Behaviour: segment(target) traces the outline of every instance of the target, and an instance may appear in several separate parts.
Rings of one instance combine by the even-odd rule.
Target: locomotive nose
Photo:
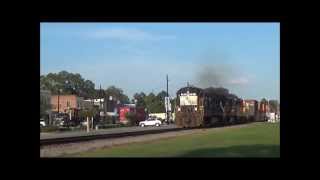
[[[193,120],[192,116],[193,118],[192,113],[192,107],[188,107],[187,110],[187,116],[185,118],[185,124],[189,127],[190,127]]]

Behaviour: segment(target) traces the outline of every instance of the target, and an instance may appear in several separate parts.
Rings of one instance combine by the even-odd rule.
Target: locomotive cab
[[[203,107],[201,102],[202,96],[201,89],[193,87],[186,87],[181,89],[177,92],[177,96],[176,115],[176,125],[179,127],[195,127],[202,126],[203,124],[202,120],[203,112]]]

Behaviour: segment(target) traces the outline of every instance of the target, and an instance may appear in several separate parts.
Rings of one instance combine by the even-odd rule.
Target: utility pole
[[[102,98],[101,94],[102,90],[101,92],[101,83],[100,85],[100,89],[99,93],[100,91],[99,95],[100,105],[99,109],[99,113],[100,115],[100,111],[102,107],[102,105],[101,98],[102,100],[101,96]]]
[[[167,124],[169,124],[169,110],[168,112],[169,108],[168,105],[169,107],[169,101],[168,86],[168,74],[166,75],[167,87],[167,97],[166,110],[166,114]]]
[[[60,90],[58,92],[58,115],[59,113],[59,105],[60,101],[59,103]]]
[[[60,94],[62,90],[63,89],[59,89],[58,92],[58,115],[60,111],[60,107],[59,109],[60,105],[60,101],[59,100]]]
[[[107,117],[106,113],[106,109],[108,105],[107,104],[108,100],[107,100],[105,92],[103,93],[104,101],[103,109],[104,113],[104,119],[105,121]]]

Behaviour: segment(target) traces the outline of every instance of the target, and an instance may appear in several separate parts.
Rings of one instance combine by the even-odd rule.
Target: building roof
[[[57,96],[62,97],[75,97],[73,96],[77,97],[79,96],[75,95],[52,95],[53,97]],[[81,98],[83,97],[78,97],[80,98]]]

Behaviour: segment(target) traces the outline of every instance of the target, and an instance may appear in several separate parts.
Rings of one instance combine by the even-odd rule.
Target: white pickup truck
[[[150,118],[148,119],[147,119],[144,121],[139,122],[139,126],[143,127],[146,126],[160,126],[161,125],[161,121],[156,119]]]

